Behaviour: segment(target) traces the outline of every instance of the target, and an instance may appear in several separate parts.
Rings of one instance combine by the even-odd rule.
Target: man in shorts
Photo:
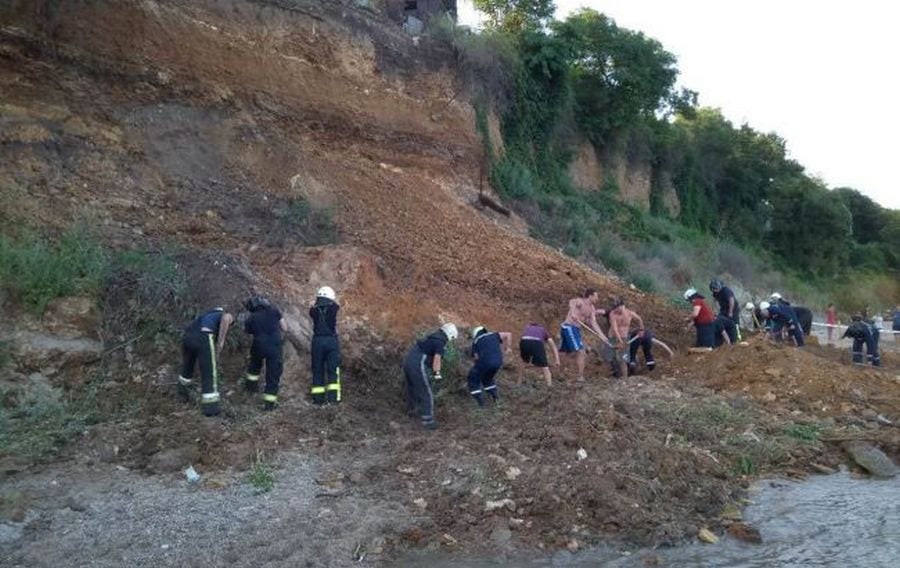
[[[559,367],[560,361],[557,346],[544,327],[536,323],[530,323],[523,331],[519,344],[521,358],[526,364],[541,369],[547,386],[552,386],[552,377],[545,347],[545,343],[549,343],[554,357],[554,365]],[[524,367],[518,377],[517,385],[522,385],[524,374]]]
[[[624,299],[615,296],[607,313],[609,324],[609,338],[613,346],[613,359],[611,363],[614,378],[627,377],[631,364],[626,365],[623,355],[625,350],[631,345],[630,340],[634,339],[634,342],[641,341],[644,334],[644,327],[642,318],[635,312],[626,307]],[[655,363],[650,350],[652,346],[652,337],[647,337],[648,344],[644,350],[648,368],[652,369]],[[633,335],[629,334],[632,321],[636,321],[637,328],[637,334]],[[629,352],[629,363],[633,354]],[[634,356],[637,351],[637,346],[634,347]]]
[[[609,341],[598,325],[596,317],[596,309],[595,305],[598,299],[598,292],[592,288],[587,288],[581,297],[570,299],[569,304],[569,309],[565,320],[561,327],[561,341],[560,352],[567,353],[575,355],[578,374],[577,382],[583,382],[586,356],[581,334],[581,326],[586,327],[600,338],[603,343],[609,346]]]

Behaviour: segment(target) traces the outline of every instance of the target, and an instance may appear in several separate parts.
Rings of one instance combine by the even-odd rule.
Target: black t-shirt
[[[313,336],[336,336],[336,317],[340,307],[337,303],[329,299],[319,297],[310,309],[309,314],[313,322]]]
[[[427,356],[426,360],[429,367],[432,363],[435,355],[443,356],[445,352],[445,348],[448,341],[448,338],[442,330],[437,330],[421,340],[417,341],[416,345],[421,352]]]
[[[283,318],[281,312],[273,306],[269,307],[262,307],[252,312],[246,321],[244,326],[245,332],[256,337],[260,337],[267,336],[281,339],[281,333],[280,320]]]
[[[732,290],[725,285],[719,292],[713,294],[719,305],[719,313],[733,319],[738,319],[740,307]],[[729,312],[729,300],[734,298],[734,308]]]

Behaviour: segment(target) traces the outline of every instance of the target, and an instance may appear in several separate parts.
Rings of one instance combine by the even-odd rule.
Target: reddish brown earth
[[[335,284],[341,300],[346,401],[337,409],[314,410],[306,401],[308,353],[289,352],[279,411],[262,416],[257,401],[239,390],[247,340],[235,337],[222,358],[224,414],[210,421],[171,393],[179,355],[177,338],[135,341],[110,353],[100,366],[79,372],[102,375],[102,405],[110,415],[44,464],[4,455],[4,484],[32,499],[26,538],[0,546],[0,558],[21,565],[59,565],[55,554],[103,565],[306,563],[325,566],[388,559],[407,546],[433,546],[455,551],[570,549],[610,539],[630,543],[670,544],[695,535],[700,527],[724,528],[720,513],[756,474],[788,471],[795,475],[845,461],[837,441],[853,437],[874,440],[895,457],[900,449],[894,427],[880,425],[871,415],[900,420],[896,355],[888,355],[885,371],[856,370],[825,347],[797,351],[755,342],[706,355],[685,355],[684,315],[660,297],[638,293],[527,237],[522,222],[476,207],[482,156],[471,109],[460,95],[445,48],[424,38],[418,44],[372,14],[340,2],[231,0],[117,3],[11,2],[0,8],[0,219],[8,229],[26,226],[53,234],[85,219],[114,250],[172,248],[191,279],[191,304],[225,303],[235,310],[253,287],[271,293],[299,325],[312,292],[323,283]],[[558,326],[567,300],[588,285],[624,297],[680,355],[650,376],[613,382],[604,366],[592,361],[588,384],[572,385],[568,366],[550,390],[534,377],[516,388],[514,366],[501,375],[502,406],[477,410],[462,385],[465,362],[450,371],[438,397],[438,432],[423,432],[404,415],[399,360],[415,335],[446,320],[519,332],[530,320]],[[116,531],[105,549],[80,548],[76,541],[55,540],[53,526],[135,526],[154,536],[173,523],[206,526],[199,512],[212,499],[221,510],[254,509],[254,520],[195,530],[212,538],[227,534],[231,549],[195,556],[202,546],[179,548],[135,558],[115,556],[134,544]],[[333,210],[342,245],[310,248],[282,233],[273,219],[297,196]],[[247,469],[260,452],[276,465],[276,502],[241,494]],[[182,462],[192,462],[205,475],[196,502],[179,507]],[[125,288],[105,294],[102,330],[127,316],[131,297]],[[96,498],[92,517],[75,521],[54,504],[68,493]],[[243,556],[265,535],[274,536],[279,548],[265,561]],[[143,522],[101,505],[115,500],[133,503]],[[55,387],[76,389],[75,372],[52,375]],[[167,513],[151,514],[154,492],[174,503]],[[811,441],[786,433],[799,423],[816,429]],[[44,325],[5,307],[25,329]],[[18,369],[12,383],[22,385],[37,368]],[[298,516],[317,522],[297,536]],[[131,337],[104,337],[111,349]],[[78,479],[61,490],[51,479]]]

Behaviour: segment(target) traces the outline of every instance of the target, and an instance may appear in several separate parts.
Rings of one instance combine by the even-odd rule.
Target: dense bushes
[[[48,302],[57,297],[78,294],[94,295],[102,284],[108,261],[105,251],[95,239],[80,225],[63,234],[56,245],[30,232],[16,237],[0,235],[0,287],[35,314],[42,314]]]
[[[589,9],[577,12],[564,21],[549,21],[554,2],[548,0],[481,0],[476,4],[489,15],[487,29],[480,34],[451,35],[468,83],[490,78],[486,88],[474,88],[493,186],[528,220],[536,236],[586,262],[598,261],[643,288],[682,286],[686,280],[721,274],[769,286],[789,280],[808,293],[816,286],[834,289],[849,279],[866,279],[859,273],[898,273],[900,267],[900,212],[885,210],[853,189],[830,190],[787,156],[785,141],[773,133],[761,133],[746,125],[735,127],[716,109],[696,108],[696,93],[674,88],[678,72],[675,58],[653,39],[618,27],[612,19]],[[617,202],[614,184],[605,184],[602,192],[575,192],[567,175],[574,141],[588,138],[600,152],[652,165],[651,216]],[[666,223],[662,197],[663,179],[671,180],[680,201],[679,228]],[[501,157],[490,146],[485,117],[488,104],[499,113],[505,151]],[[679,260],[673,264],[647,256],[648,242],[672,242]]]

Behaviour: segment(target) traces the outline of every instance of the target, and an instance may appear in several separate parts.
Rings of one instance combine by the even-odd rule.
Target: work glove
[[[433,376],[433,381],[438,382],[436,381],[441,381],[443,377],[442,376],[440,372],[435,372]]]

